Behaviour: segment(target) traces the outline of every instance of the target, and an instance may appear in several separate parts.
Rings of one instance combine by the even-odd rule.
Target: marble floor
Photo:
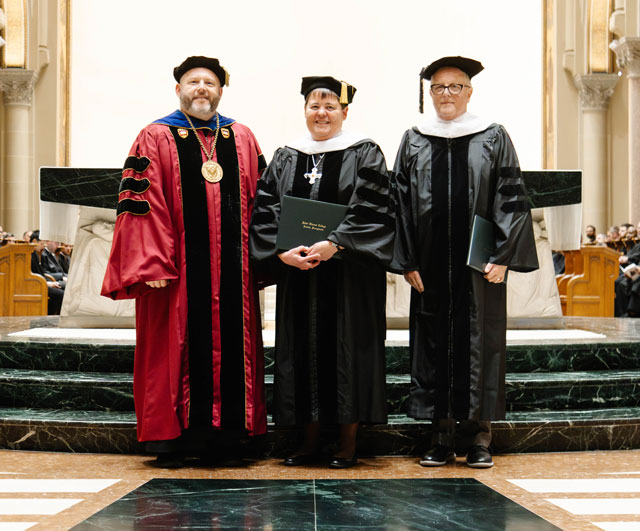
[[[483,470],[469,469],[462,458],[449,466],[432,469],[421,468],[413,457],[383,457],[364,459],[354,468],[341,471],[318,466],[292,469],[281,466],[277,460],[251,461],[163,470],[152,467],[150,456],[0,451],[0,531],[39,530],[220,529],[341,529],[526,530],[617,531],[640,529],[640,450],[625,451],[495,455],[495,468]]]

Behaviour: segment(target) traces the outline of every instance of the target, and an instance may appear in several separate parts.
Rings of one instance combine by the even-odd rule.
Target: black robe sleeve
[[[347,254],[354,253],[374,259],[387,267],[392,258],[395,227],[394,204],[385,160],[381,150],[375,143],[367,142],[357,148],[357,166],[354,189],[348,204],[348,210],[342,223],[328,235],[328,239],[345,248]]]
[[[501,265],[507,265],[509,269],[520,272],[528,272],[539,268],[538,262],[529,203],[527,197],[523,179],[514,147],[505,129],[501,126],[497,132],[493,148],[493,158],[494,170],[497,176],[496,191],[492,215],[496,228],[496,250],[489,262]]]
[[[397,154],[392,177],[394,183],[396,210],[396,233],[391,270],[398,273],[419,270],[418,256],[415,249],[413,201],[411,190],[408,147],[409,139],[409,131],[405,131]]]
[[[275,282],[278,269],[281,263],[277,255],[276,241],[280,214],[280,199],[278,187],[278,181],[287,157],[285,150],[281,148],[276,151],[272,160],[258,182],[252,215],[249,243],[250,255],[254,263],[254,267],[259,287],[264,287]]]

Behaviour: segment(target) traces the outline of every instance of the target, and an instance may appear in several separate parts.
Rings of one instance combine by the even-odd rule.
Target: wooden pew
[[[558,275],[556,277],[563,315],[567,315],[566,311],[567,301],[567,287],[570,280],[583,273],[583,262],[580,250],[575,250],[573,251],[564,251],[563,254],[565,258],[565,270],[564,274]]]
[[[621,253],[615,251],[607,247],[593,246],[585,246],[579,251],[570,251],[579,255],[573,257],[574,273],[566,282],[564,288],[564,293],[563,315],[576,316],[613,317],[615,296],[614,283],[619,274],[619,264],[618,259]],[[580,273],[576,273],[576,262],[581,269]]]
[[[47,315],[48,295],[46,280],[42,276],[31,273],[31,254],[34,246],[26,244],[11,244],[0,247],[0,316],[14,316]]]

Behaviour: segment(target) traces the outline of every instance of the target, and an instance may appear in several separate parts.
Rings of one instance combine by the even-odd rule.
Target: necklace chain
[[[219,132],[220,126],[219,113],[216,113],[216,129],[214,138],[213,143],[211,149],[211,153],[209,154],[203,142],[200,138],[188,114],[183,112],[183,113],[190,125],[203,151],[207,157],[209,162],[211,161],[215,150]]]
[[[311,155],[312,159],[313,167],[317,169],[326,154],[327,153],[323,153],[319,158],[317,162],[316,163],[315,158],[313,154]]]

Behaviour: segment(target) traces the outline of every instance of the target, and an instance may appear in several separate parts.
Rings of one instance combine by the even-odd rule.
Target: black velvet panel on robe
[[[301,424],[309,422],[337,423],[337,396],[336,345],[337,341],[336,316],[338,312],[336,288],[343,263],[337,258],[322,263],[312,271],[294,270],[290,272],[295,292],[300,294],[299,298],[294,299],[292,308],[296,321],[294,343],[294,353],[297,372],[295,396],[296,408],[296,423]],[[342,152],[331,152],[326,154],[324,161],[317,200],[334,203],[338,202],[337,192],[342,160]],[[312,187],[304,175],[309,169],[310,155],[300,154],[296,168],[291,195],[309,199]]]
[[[434,176],[432,180],[433,216],[433,244],[441,259],[429,261],[429,276],[436,289],[436,329],[440,331],[435,340],[436,359],[435,368],[440,377],[436,379],[435,396],[436,409],[434,414],[436,418],[467,418],[469,411],[468,397],[469,377],[469,299],[470,279],[466,261],[469,242],[468,175],[467,161],[469,138],[446,139],[435,137],[428,137],[433,149],[432,167]]]
[[[181,139],[176,128],[170,127],[175,139],[180,162],[187,273],[190,413],[188,435],[203,434],[211,430],[213,401],[213,366],[211,259],[209,243],[209,207],[205,187],[209,186],[201,175],[202,158],[200,145],[193,134]],[[230,138],[226,139],[219,135],[216,153],[223,170],[223,178],[219,185],[220,191],[221,226],[220,317],[221,345],[221,385],[222,429],[244,430],[244,359],[242,293],[241,219],[238,163],[233,132],[229,127]]]

